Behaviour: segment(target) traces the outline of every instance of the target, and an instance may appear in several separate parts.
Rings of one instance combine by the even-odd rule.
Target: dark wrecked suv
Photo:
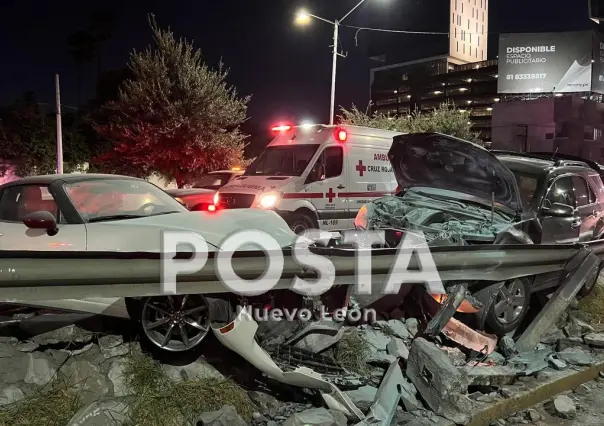
[[[386,246],[396,247],[405,232],[422,231],[429,246],[473,245],[478,244],[542,244],[582,242],[602,238],[604,234],[604,186],[600,176],[601,170],[584,162],[557,159],[553,156],[516,154],[507,152],[493,153],[473,143],[438,133],[418,133],[395,136],[389,155],[399,187],[396,196],[386,196],[362,207],[355,220],[356,229],[386,230]],[[480,287],[480,301],[488,311],[485,320],[486,327],[500,336],[516,329],[525,317],[532,293],[551,291],[559,282],[559,273],[525,277],[490,286],[490,291],[484,292],[484,286],[467,284],[474,296],[473,288]],[[594,288],[597,278],[596,273],[584,286],[581,292],[582,297]]]

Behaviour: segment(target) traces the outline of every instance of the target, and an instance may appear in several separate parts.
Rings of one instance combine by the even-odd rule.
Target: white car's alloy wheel
[[[147,299],[143,306],[141,318],[141,324],[146,337],[154,344],[162,349],[172,352],[183,352],[191,349],[200,344],[207,335],[210,329],[209,303],[203,295],[185,295],[183,296],[167,296],[151,297]]]

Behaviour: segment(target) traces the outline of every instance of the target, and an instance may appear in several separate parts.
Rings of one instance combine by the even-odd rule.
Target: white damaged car
[[[297,237],[282,218],[272,211],[254,209],[201,212],[190,211],[161,189],[143,180],[124,176],[96,174],[68,174],[26,177],[0,186],[0,249],[32,251],[149,252],[161,252],[161,236],[163,230],[190,231],[200,234],[206,241],[210,251],[219,251],[222,240],[236,231],[254,229],[266,232],[274,238],[282,248],[290,247]],[[204,339],[209,330],[210,319],[207,295],[169,296],[135,299],[105,298],[48,300],[39,302],[38,306],[132,318],[140,323],[144,335],[157,347],[173,352],[186,351],[195,347]],[[288,293],[286,299],[300,303],[302,297],[287,291],[280,291],[279,301],[283,293]],[[240,299],[231,293],[222,293],[218,296],[236,304]],[[276,304],[273,294],[262,295],[263,306],[267,304],[266,297]],[[258,246],[247,244],[237,250],[258,250]]]

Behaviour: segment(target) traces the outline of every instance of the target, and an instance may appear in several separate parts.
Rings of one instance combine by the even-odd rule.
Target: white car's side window
[[[53,197],[46,186],[40,185],[20,185],[9,187],[4,189],[0,197],[0,221],[9,222],[22,222],[28,214],[39,211],[47,211],[53,214],[57,220],[61,220],[58,207]]]

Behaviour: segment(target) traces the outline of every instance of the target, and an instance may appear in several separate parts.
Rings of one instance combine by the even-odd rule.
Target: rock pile
[[[500,339],[498,350],[486,356],[454,343],[442,335],[431,340],[421,334],[422,326],[415,318],[379,321],[371,325],[348,327],[326,321],[318,327],[325,331],[333,328],[333,333],[309,334],[292,344],[312,353],[337,357],[338,348],[353,334],[362,337],[362,365],[354,365],[360,382],[343,393],[364,413],[368,413],[377,402],[387,369],[397,362],[404,377],[399,386],[400,403],[393,415],[392,425],[447,425],[468,423],[473,412],[477,412],[502,399],[509,398],[561,371],[591,365],[601,359],[604,352],[604,335],[573,315],[566,315],[559,323],[560,327],[547,335],[533,352],[518,354],[511,339]],[[118,335],[99,335],[74,325],[58,329],[21,340],[14,337],[0,337],[0,409],[5,409],[42,389],[55,379],[67,378],[73,383],[84,406],[70,420],[67,426],[87,426],[120,424],[127,420],[132,402],[136,397],[123,379],[127,356],[142,352],[138,343],[126,342]],[[234,406],[226,404],[219,410],[200,414],[196,424],[212,426],[248,424],[274,426],[320,425],[333,426],[357,422],[340,411],[331,409],[308,393],[306,400],[288,401],[271,394],[269,382],[267,392],[249,391],[248,396],[255,409],[250,419],[244,419]],[[162,365],[163,372],[175,382],[197,377],[225,378],[220,372],[202,359],[185,366]],[[555,416],[572,419],[578,409],[572,396],[561,395],[552,400],[545,408]],[[290,326],[279,324],[277,337],[264,336],[263,345],[286,344],[300,331],[300,325]],[[525,424],[539,421],[542,417],[536,410],[527,410],[493,424]]]

